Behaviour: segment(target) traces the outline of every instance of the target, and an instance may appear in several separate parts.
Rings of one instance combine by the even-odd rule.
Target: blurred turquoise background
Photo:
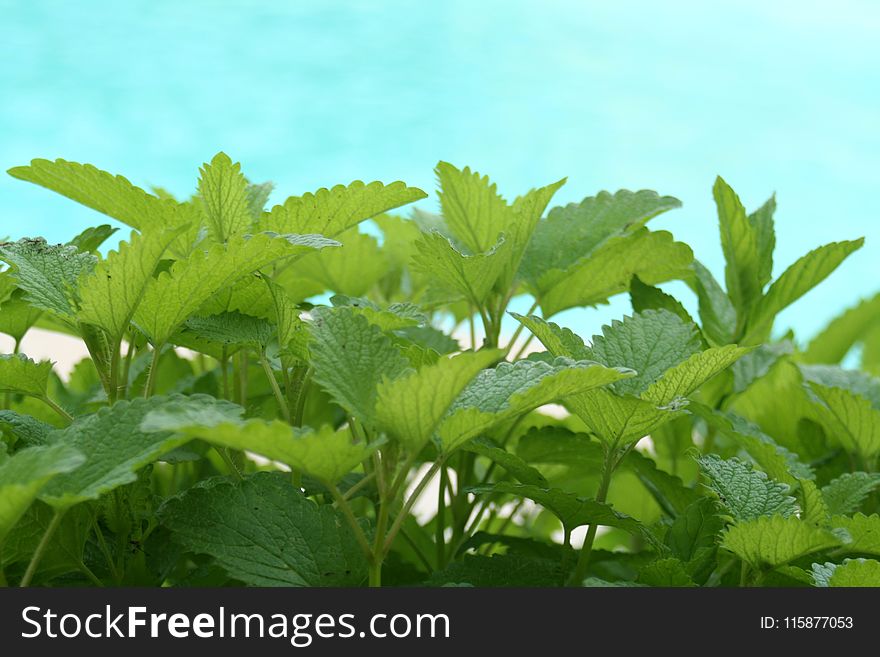
[[[576,201],[601,189],[648,188],[679,197],[685,206],[653,222],[692,244],[698,256],[720,277],[722,266],[711,187],[715,174],[724,175],[752,210],[775,191],[778,197],[776,274],[804,252],[825,242],[865,235],[867,245],[819,288],[782,315],[779,328],[796,325],[801,338],[816,332],[835,312],[880,288],[880,103],[880,4],[870,0],[697,2],[473,1],[210,1],[152,0],[98,1],[0,0],[0,165],[5,169],[41,156],[91,162],[143,186],[157,184],[184,195],[194,188],[198,166],[220,148],[242,162],[249,178],[277,182],[276,202],[285,196],[356,179],[402,180],[433,191],[433,166],[440,158],[491,174],[507,197],[568,175],[556,202]],[[18,236],[42,234],[58,242],[99,219],[96,214],[46,191],[2,175],[0,182],[0,233]],[[625,297],[600,310],[570,312],[560,319],[588,333],[629,308]]]

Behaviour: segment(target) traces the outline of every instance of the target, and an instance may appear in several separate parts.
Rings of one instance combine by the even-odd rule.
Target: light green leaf
[[[821,282],[829,275],[852,253],[863,245],[865,239],[861,238],[856,240],[831,243],[813,250],[795,262],[771,285],[763,299],[758,303],[749,322],[748,338],[759,342],[769,331],[776,315]]]
[[[176,395],[169,397],[156,397],[118,402],[111,407],[104,407],[93,415],[82,417],[66,428],[55,432],[50,438],[51,444],[65,444],[83,453],[87,459],[84,464],[72,472],[56,476],[43,490],[39,497],[56,508],[64,509],[86,500],[95,499],[119,486],[136,480],[136,471],[191,439],[187,436],[173,435],[167,432],[147,433],[140,430],[139,426],[146,415],[168,403],[192,405],[197,408],[213,408],[238,407],[205,395],[186,397]]]
[[[148,287],[134,317],[134,322],[150,339],[155,346],[163,345],[186,319],[195,313],[214,294],[228,287],[238,280],[279,260],[300,255],[309,250],[339,244],[317,235],[285,235],[259,234],[252,236],[235,236],[226,244],[213,244],[207,252],[196,251],[188,258],[174,264],[170,270],[162,273]]]
[[[175,212],[176,203],[172,200],[158,198],[133,185],[122,176],[114,176],[89,164],[81,164],[60,159],[53,161],[42,159],[33,159],[29,166],[14,167],[7,172],[12,176],[42,186],[118,220],[138,230],[169,224],[168,217]]]
[[[730,366],[750,350],[732,345],[726,345],[722,347],[713,347],[701,352],[697,352],[685,360],[667,370],[642,393],[641,397],[660,406],[667,405],[677,398],[688,396],[704,383]]]
[[[820,363],[833,364],[838,363],[844,358],[854,345],[861,341],[871,327],[880,326],[880,292],[871,298],[863,300],[834,319],[811,341],[803,354],[804,361],[808,363]]]
[[[776,515],[758,517],[752,520],[738,523],[728,528],[722,536],[722,546],[733,553],[753,567],[759,569],[769,569],[789,563],[808,555],[836,547],[840,544],[839,538],[829,531],[818,527],[794,517],[785,518]]]
[[[488,176],[483,176],[467,167],[461,170],[446,162],[440,161],[435,170],[440,186],[439,197],[443,216],[454,236],[473,253],[479,253],[487,251],[494,246],[500,233],[504,232],[510,222],[510,209],[505,201],[497,192],[496,185],[490,182]]]
[[[653,286],[643,283],[638,276],[634,276],[629,287],[631,304],[635,313],[640,313],[646,310],[666,310],[676,315],[686,323],[695,324],[694,320],[681,303],[674,297]]]
[[[187,334],[191,334],[200,339],[219,343],[225,345],[248,346],[260,349],[265,347],[275,334],[275,327],[265,319],[251,316],[236,312],[226,312],[215,315],[190,317],[184,324],[183,331]]]
[[[871,458],[880,453],[880,410],[874,408],[868,399],[842,388],[825,386],[809,381],[808,386],[817,399],[813,406],[819,419],[833,438],[837,440],[847,451],[858,453],[865,458]]]
[[[66,318],[73,317],[77,306],[77,281],[81,275],[92,270],[97,260],[92,254],[79,252],[75,246],[67,245],[48,245],[44,238],[34,238],[0,244],[0,258],[16,268],[12,273],[19,286],[25,293],[24,299],[37,308],[54,312]]]
[[[247,203],[250,214],[256,221],[262,214],[266,204],[274,188],[273,182],[264,182],[266,183],[252,184],[247,184]]]
[[[35,362],[23,354],[0,354],[0,392],[8,392],[19,393],[40,398],[45,397],[49,378],[52,370],[52,363],[48,361]]]
[[[443,450],[448,453],[497,423],[518,416],[539,406],[564,399],[622,379],[632,374],[624,368],[609,368],[590,361],[574,361],[564,358],[559,358],[551,363],[523,359],[512,364],[504,362],[492,369],[484,370],[474,378],[452,405],[439,427],[438,432]]]
[[[533,291],[540,300],[544,316],[549,317],[567,308],[594,305],[605,303],[611,296],[626,291],[633,276],[637,275],[643,282],[653,285],[670,280],[683,278],[689,276],[693,253],[688,245],[673,240],[672,234],[665,231],[652,232],[642,228],[633,233],[611,239],[590,255],[565,270],[551,269],[541,276]]]
[[[844,539],[843,551],[849,554],[867,555],[876,557],[880,557],[880,517],[875,513],[869,516],[861,513],[856,513],[852,517],[842,516],[835,516],[831,518],[830,524]]]
[[[107,224],[103,224],[98,226],[88,228],[84,230],[67,243],[77,247],[79,251],[98,255],[98,248],[118,230],[118,227],[113,227]]]
[[[790,341],[785,340],[774,344],[762,344],[739,359],[733,366],[733,387],[735,393],[740,393],[747,389],[753,382],[767,374],[771,367],[783,356],[793,353],[794,347]]]
[[[685,486],[683,481],[679,477],[659,469],[653,460],[634,450],[629,452],[624,462],[626,466],[633,471],[664,512],[671,518],[676,518],[702,496],[695,489]]]
[[[0,302],[0,332],[10,335],[15,340],[20,342],[22,338],[39,320],[43,313],[42,309],[33,306],[24,299],[25,293],[20,289],[13,289],[9,296]],[[12,276],[4,276],[5,280],[12,281]],[[7,269],[3,274],[9,274]]]
[[[734,458],[725,460],[713,455],[707,455],[699,459],[700,466],[709,481],[708,486],[719,498],[721,502],[736,521],[747,521],[764,516],[780,515],[785,518],[793,516],[799,511],[796,500],[788,494],[790,490],[788,486],[769,479],[765,473],[754,470],[751,465]]]
[[[843,474],[822,487],[821,491],[831,515],[839,515],[850,514],[858,510],[862,503],[871,492],[880,487],[880,473],[853,472]]]
[[[728,295],[738,314],[740,326],[753,305],[760,299],[762,292],[760,281],[763,266],[759,250],[757,228],[749,220],[740,199],[731,187],[719,175],[713,187],[713,192],[718,214],[722,248],[726,262],[725,279]]]
[[[241,172],[241,163],[233,163],[225,153],[221,152],[214,156],[210,163],[203,164],[198,187],[211,235],[219,242],[225,242],[231,237],[249,232],[254,220],[250,208],[247,180]]]
[[[649,434],[654,430],[684,412],[686,403],[680,400],[664,407],[659,407],[652,403],[630,395],[618,395],[606,389],[598,389],[587,393],[573,396],[565,400],[565,405],[588,425],[587,426],[607,445],[616,444],[622,447]]]
[[[695,276],[693,284],[698,297],[699,311],[703,331],[709,341],[717,345],[722,345],[732,343],[735,337],[737,324],[737,312],[729,298],[711,273],[699,261],[694,260],[692,265]]]
[[[50,446],[38,446],[25,449],[4,460],[0,460],[0,548],[8,533],[25,512],[45,484],[56,475],[74,470],[84,462],[84,455],[72,447],[64,444],[58,444]]]
[[[757,280],[761,290],[771,280],[773,260],[773,253],[776,241],[773,218],[776,208],[775,194],[757,210],[748,216],[748,220],[754,233],[757,247]]]
[[[340,406],[360,421],[369,424],[374,424],[376,409],[377,389],[383,378],[394,379],[408,369],[409,363],[399,350],[381,330],[351,308],[321,308],[313,311],[313,320],[310,327],[312,339],[309,344],[314,370],[314,380],[326,390]]]
[[[526,316],[511,312],[510,314],[532,332],[553,356],[562,356],[578,360],[588,360],[593,358],[591,350],[586,346],[581,338],[569,329],[561,327],[534,315]]]
[[[663,558],[654,561],[639,569],[638,583],[648,586],[661,587],[692,587],[697,586],[688,573],[683,562],[676,558]]]
[[[365,317],[373,324],[377,325],[384,331],[393,331],[426,323],[428,319],[427,315],[416,305],[408,302],[394,303],[385,308],[366,298],[354,298],[343,295],[334,295],[330,300],[335,307],[349,307]]]
[[[283,205],[276,206],[269,212],[262,215],[258,224],[260,230],[281,233],[306,234],[313,233],[333,237],[373,216],[427,197],[422,190],[410,187],[399,181],[384,186],[381,182],[364,183],[360,181],[354,181],[348,186],[338,185],[330,189],[320,189],[316,192],[288,198]]]
[[[813,573],[816,587],[880,587],[880,561],[864,559],[846,559],[842,564],[826,563],[822,565],[813,563]]]
[[[687,324],[671,312],[664,310],[650,310],[626,317],[622,321],[614,320],[610,326],[603,326],[603,335],[593,336],[592,353],[594,359],[609,367],[625,367],[636,371],[637,375],[614,384],[613,388],[617,393],[638,395],[643,392],[665,372],[699,352],[700,344],[695,325]]]
[[[76,317],[80,321],[100,327],[117,341],[122,339],[148,286],[153,280],[154,273],[168,246],[181,233],[181,229],[173,230],[156,229],[146,234],[132,233],[129,243],[121,242],[116,250],[110,252],[107,258],[99,263],[91,274],[83,276],[79,283],[81,307]]]
[[[417,453],[431,438],[450,406],[463,390],[480,371],[497,361],[503,354],[498,350],[485,350],[474,353],[469,352],[450,358],[442,358],[432,365],[427,365],[418,370],[405,374],[394,380],[386,379],[379,384],[376,411],[377,423],[412,453]]]
[[[815,383],[827,387],[844,389],[856,395],[866,398],[874,408],[880,408],[880,378],[874,377],[864,371],[825,365],[799,365],[799,369],[804,381],[808,383]]]
[[[810,480],[800,480],[800,510],[799,517],[803,520],[818,526],[825,527],[830,516],[828,507],[820,491],[814,482]]]
[[[367,565],[365,559],[341,514],[328,505],[317,506],[290,483],[289,477],[272,473],[258,473],[241,481],[208,480],[165,503],[159,510],[160,521],[173,532],[175,540],[191,551],[212,556],[218,565],[243,583],[258,586],[350,586],[360,584],[366,575]]]
[[[489,459],[498,464],[519,482],[523,484],[537,486],[543,488],[549,487],[547,480],[537,469],[531,466],[518,456],[501,447],[489,438],[479,437],[469,442],[464,449]]]

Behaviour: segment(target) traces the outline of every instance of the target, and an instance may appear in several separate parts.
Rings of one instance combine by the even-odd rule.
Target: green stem
[[[445,538],[444,534],[446,526],[445,522],[446,504],[446,493],[448,478],[448,471],[444,466],[440,471],[440,481],[438,489],[438,508],[435,523],[435,541],[437,557],[437,568],[442,569],[445,565],[446,561],[445,548]]]
[[[127,349],[125,359],[122,376],[122,382],[121,384],[123,397],[127,396],[131,364],[134,353],[136,340],[130,334],[130,338]]]
[[[357,483],[352,486],[344,493],[343,497],[346,501],[352,498],[354,494],[363,488],[376,478],[376,472],[369,473],[360,479]]]
[[[3,408],[10,408],[11,402],[11,391],[7,390],[4,395],[4,403]],[[13,355],[18,354],[20,349],[20,338],[15,338],[13,351]]]
[[[161,346],[155,346],[153,351],[146,382],[145,383],[143,394],[144,398],[148,398],[152,396],[155,385],[156,378],[156,374],[161,353]]]
[[[307,368],[300,382],[299,389],[297,395],[294,417],[294,426],[302,426],[304,417],[305,407],[309,390],[309,385],[311,381],[312,372],[312,368]]]
[[[93,520],[93,527],[98,543],[100,549],[105,558],[115,584],[118,586],[121,582],[121,576],[111,556],[103,533],[100,528],[97,520]]]
[[[43,396],[39,398],[48,406],[54,411],[69,423],[74,421],[74,417],[59,405],[47,396]]]
[[[405,529],[401,529],[400,535],[409,545],[428,573],[432,572],[434,569],[432,565],[423,551],[417,543],[412,538]]]
[[[535,337],[532,333],[522,345],[513,358],[514,361],[518,360],[522,357],[524,353]]]
[[[214,446],[216,452],[220,456],[224,463],[237,480],[242,480],[243,478],[241,473],[228,452],[226,447]]]
[[[524,328],[525,328],[525,324],[519,322],[519,325],[511,338],[508,343],[506,354],[509,354]],[[530,316],[537,308],[539,304],[537,299],[530,308],[525,314],[526,317]]]
[[[67,510],[60,510],[56,509],[52,518],[34,552],[20,583],[19,587],[25,587],[29,586],[39,564],[47,549],[52,537],[60,524]]]
[[[442,458],[435,462],[418,483],[416,487],[404,504],[400,512],[396,518],[385,540],[383,550],[383,554],[389,551],[397,534],[406,518],[426,486],[444,463],[444,459]]]
[[[277,380],[269,362],[264,353],[262,353],[259,360],[261,366],[268,380],[283,417],[286,422],[290,425],[291,419],[290,411],[286,400],[278,384]]]
[[[744,561],[742,561],[741,566],[740,578],[739,587],[747,587],[748,583],[749,565]]]
[[[121,344],[121,339],[113,343],[110,365],[108,399],[110,405],[116,402],[119,397],[120,388],[119,375],[121,354],[120,356]]]
[[[104,584],[95,574],[84,562],[80,560],[77,564],[78,567],[86,576],[96,587],[103,588]]]
[[[384,545],[384,539],[386,534],[389,516],[390,499],[382,497],[379,503],[379,508],[375,533],[374,545],[372,550],[373,558],[370,565],[369,578],[369,587],[381,587],[381,578],[382,566],[385,554]]]
[[[239,382],[241,398],[241,405],[245,408],[247,404],[248,388],[248,376],[249,362],[248,353],[245,351],[240,351],[238,355],[239,359]]]
[[[230,400],[230,392],[228,372],[228,356],[226,352],[226,346],[224,346],[221,353],[220,366],[222,382],[222,393],[224,399]]]
[[[373,553],[363,529],[358,522],[353,513],[350,506],[341,493],[335,484],[328,484],[327,487],[335,501],[338,508],[342,511],[343,515],[351,528],[358,543],[368,561],[372,564],[373,560]]]
[[[594,541],[596,536],[598,524],[591,524],[589,528],[582,547],[574,573],[569,581],[569,585],[579,586],[587,574]],[[597,502],[604,503],[606,498],[612,475],[616,462],[615,457],[616,441],[607,451],[603,466],[599,488],[595,498]]]
[[[476,350],[476,338],[474,316],[474,311],[472,306],[469,306],[469,310],[468,321],[469,325],[470,347],[472,350]]]

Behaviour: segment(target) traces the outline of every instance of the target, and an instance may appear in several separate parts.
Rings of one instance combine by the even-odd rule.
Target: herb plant
[[[388,213],[427,196],[403,183],[356,182],[290,198],[266,210],[272,184],[252,184],[222,152],[201,168],[195,195],[182,202],[160,188],[148,192],[90,165],[37,159],[8,173],[86,205],[133,229],[112,251],[102,246],[118,229],[108,223],[87,229],[63,245],[32,237],[0,244],[0,330],[15,341],[13,353],[0,356],[0,582],[13,585],[198,586],[442,586],[880,586],[880,474],[880,295],[849,309],[809,342],[773,331],[776,315],[830,275],[863,241],[840,241],[812,250],[773,279],[775,198],[750,214],[720,177],[713,187],[726,266],[722,285],[671,232],[649,230],[647,221],[681,203],[651,191],[604,193],[548,210],[564,179],[506,201],[484,175],[443,162],[437,166],[440,215],[415,209],[408,218]],[[65,377],[20,353],[22,339],[33,327],[79,337],[90,354]],[[634,312],[592,334],[549,321],[562,310],[599,304],[628,293]],[[696,297],[697,318],[657,284],[683,280]],[[519,294],[535,301],[524,315],[507,311]]]

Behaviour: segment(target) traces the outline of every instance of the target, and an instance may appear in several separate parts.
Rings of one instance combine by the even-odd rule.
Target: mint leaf
[[[755,236],[757,249],[757,280],[759,285],[762,289],[771,279],[773,262],[773,254],[776,242],[773,218],[776,208],[775,194],[757,210],[747,217]]]
[[[535,468],[531,466],[518,456],[503,448],[489,438],[481,437],[469,442],[464,449],[489,459],[498,464],[519,482],[523,484],[541,487],[548,487],[549,485],[545,477]]]
[[[607,445],[624,446],[649,434],[655,429],[683,413],[686,405],[679,401],[661,408],[651,402],[629,395],[619,395],[605,389],[598,389],[585,394],[578,395],[565,399],[565,405],[574,413]]]
[[[671,557],[656,560],[640,569],[638,579],[638,584],[657,587],[695,587],[695,583],[687,571],[684,563],[676,558]]]
[[[780,515],[784,518],[793,517],[798,511],[796,500],[788,494],[789,487],[769,479],[765,473],[754,470],[752,466],[735,458],[724,460],[712,454],[699,458],[700,466],[709,481],[708,486],[718,497],[722,504],[736,521],[748,521],[764,516]]]
[[[439,197],[443,216],[453,234],[474,254],[489,250],[496,243],[499,233],[505,232],[510,220],[510,213],[506,202],[497,192],[496,185],[489,182],[488,176],[483,176],[467,167],[461,170],[446,162],[441,161],[435,169],[440,185]]]
[[[758,237],[755,225],[748,218],[740,199],[730,186],[719,175],[716,179],[713,189],[713,194],[717,207],[721,237],[722,248],[726,262],[725,273],[725,281],[729,297],[737,311],[740,325],[742,325],[751,308],[762,295],[761,275],[764,265],[759,254]]]
[[[210,231],[216,241],[225,242],[231,237],[249,232],[254,221],[251,209],[251,198],[247,181],[241,172],[241,163],[233,163],[225,153],[220,152],[211,160],[210,164],[204,164],[200,170],[199,191]],[[262,211],[262,203],[258,205]]]
[[[834,319],[815,337],[810,342],[803,354],[805,362],[834,364],[840,362],[844,358],[854,345],[861,341],[872,327],[880,325],[880,292],[871,298],[863,300]]]
[[[737,311],[730,299],[710,272],[699,261],[694,260],[692,265],[695,276],[693,284],[698,297],[699,311],[703,331],[710,342],[716,345],[728,344],[734,341],[737,328]]]
[[[880,587],[880,561],[864,559],[847,559],[841,564],[827,563],[823,564],[813,564],[813,575],[816,587]]]
[[[653,402],[659,406],[667,405],[677,398],[689,396],[704,383],[729,367],[750,350],[732,345],[726,345],[722,347],[713,347],[692,355],[687,359],[668,369],[641,394],[642,398]]]
[[[666,310],[678,316],[686,323],[695,324],[693,319],[681,303],[671,295],[664,292],[659,288],[643,283],[636,274],[631,281],[629,287],[631,304],[635,313],[640,313],[646,310]]]
[[[852,517],[842,516],[833,516],[830,521],[831,525],[843,540],[843,551],[849,554],[865,555],[880,557],[880,517],[876,513],[869,516],[861,513],[856,513]]]
[[[330,300],[335,307],[345,306],[354,309],[365,317],[373,324],[377,325],[384,331],[394,331],[423,324],[428,321],[427,315],[417,306],[411,303],[393,303],[384,308],[366,298],[354,298],[343,295],[334,295]]]
[[[846,450],[860,454],[865,458],[871,458],[880,452],[880,410],[872,406],[871,401],[862,396],[842,388],[825,386],[810,381],[808,385],[817,400],[814,406],[820,420],[832,437],[842,445]]]
[[[840,540],[833,533],[793,517],[776,516],[763,516],[733,525],[722,534],[722,546],[753,567],[759,569],[773,568],[795,561],[800,558],[839,546]]]
[[[633,450],[626,456],[625,465],[633,471],[641,482],[654,498],[664,512],[672,518],[676,518],[695,502],[702,498],[700,494],[692,488],[685,486],[683,481],[678,477],[659,469],[652,459],[643,455],[637,451]]]
[[[254,317],[238,312],[225,312],[214,315],[190,317],[184,324],[183,329],[186,333],[191,334],[202,340],[206,340],[230,346],[248,346],[262,350],[271,340],[275,334],[276,330],[268,320],[258,317]]]
[[[862,503],[871,492],[880,487],[880,473],[853,472],[843,474],[822,487],[821,491],[831,515],[841,515],[853,513],[858,510]]]
[[[52,363],[48,361],[35,362],[23,354],[0,354],[0,392],[10,392],[23,394],[41,398],[46,396],[49,377],[52,371]]]
[[[81,252],[87,253],[98,254],[98,248],[119,229],[106,224],[103,224],[98,226],[87,228],[67,243],[74,246]]]
[[[533,315],[527,317],[511,312],[510,314],[534,334],[552,355],[557,357],[562,356],[580,360],[588,360],[592,358],[592,352],[584,343],[582,339],[569,329],[561,327],[554,323]]]
[[[174,539],[191,551],[212,556],[218,565],[239,581],[256,586],[348,586],[360,584],[366,577],[367,566],[364,557],[341,515],[328,505],[318,506],[290,484],[288,477],[271,473],[258,473],[234,484],[224,480],[208,480],[167,501],[159,510],[160,521],[173,532]]]

